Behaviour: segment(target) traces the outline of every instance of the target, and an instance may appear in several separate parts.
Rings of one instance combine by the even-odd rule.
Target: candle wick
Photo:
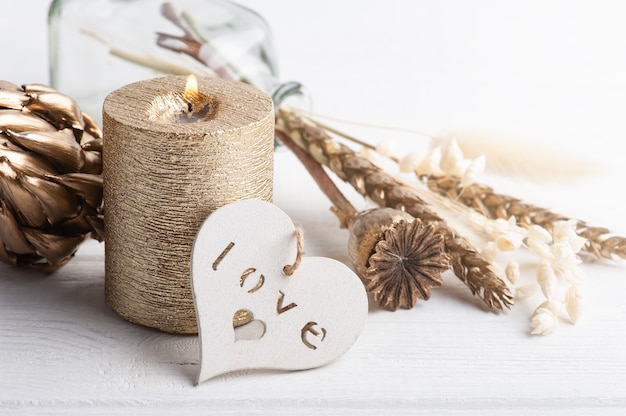
[[[186,115],[187,119],[191,119],[193,115],[193,106],[192,102],[187,102],[187,113]]]

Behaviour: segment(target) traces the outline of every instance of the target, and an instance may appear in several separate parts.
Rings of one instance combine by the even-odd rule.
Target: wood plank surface
[[[626,264],[603,262],[583,265],[585,312],[575,326],[562,321],[555,333],[545,337],[529,336],[529,317],[542,295],[519,301],[512,310],[499,314],[487,311],[451,273],[446,273],[443,287],[434,291],[430,300],[409,311],[387,312],[372,306],[362,335],[350,351],[332,364],[315,370],[295,372],[237,372],[195,386],[199,350],[196,336],[174,336],[125,322],[104,303],[104,245],[88,241],[66,267],[49,276],[0,264],[0,415],[208,414],[249,415],[421,414],[426,415],[623,415],[626,411]],[[615,167],[612,173],[571,183],[521,180],[489,175],[484,178],[498,189],[626,235],[623,187],[626,125],[623,121],[626,87],[625,28],[621,2],[553,1],[541,2],[499,1],[336,2],[322,0],[307,2],[245,1],[268,19],[274,31],[283,80],[298,79],[311,89],[315,111],[350,119],[437,131],[456,125],[476,125],[539,141],[564,154],[573,152]],[[323,195],[289,151],[278,149],[275,162],[275,202],[305,229],[304,254],[328,256],[347,263],[347,231],[341,230]],[[47,0],[0,5],[0,49],[20,62],[5,59],[0,77],[15,82],[45,82],[45,17]],[[341,125],[343,129],[375,143],[397,133]],[[532,257],[521,257],[523,278],[530,283],[534,266]],[[25,34],[18,19],[27,11],[32,15],[33,29]],[[341,188],[360,209],[369,205],[343,184]],[[419,138],[398,135],[401,149],[412,149]]]

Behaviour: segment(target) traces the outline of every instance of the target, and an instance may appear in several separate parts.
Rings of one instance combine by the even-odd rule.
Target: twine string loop
[[[287,276],[292,276],[300,265],[302,259],[303,247],[303,232],[302,228],[295,228],[295,234],[297,241],[297,251],[295,260],[293,264],[288,264],[283,267],[283,274]]]

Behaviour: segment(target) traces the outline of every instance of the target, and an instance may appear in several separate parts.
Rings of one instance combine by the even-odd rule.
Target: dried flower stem
[[[349,202],[328,176],[321,165],[309,154],[295,143],[289,135],[277,129],[276,133],[278,137],[285,146],[290,149],[303,165],[315,181],[322,191],[330,200],[333,205],[333,212],[339,217],[341,228],[347,228],[350,218],[354,217],[358,212],[354,206]]]
[[[380,168],[358,155],[350,148],[334,141],[322,128],[288,110],[280,109],[277,114],[276,133],[287,135],[300,147],[310,154],[317,162],[328,167],[341,179],[349,183],[361,194],[370,198],[379,205],[402,210],[432,226],[443,235],[446,250],[450,257],[453,270],[459,279],[467,285],[472,293],[480,297],[490,309],[501,309],[512,306],[512,296],[505,284],[490,268],[490,264],[465,238],[461,237],[421,199],[414,188],[406,185]]]
[[[145,53],[140,53],[112,44],[97,34],[81,27],[80,32],[85,35],[89,36],[103,44],[108,48],[111,55],[124,60],[130,63],[136,64],[159,72],[164,74],[187,75],[190,73],[199,73],[205,76],[214,76],[214,72],[202,65],[195,65],[192,67],[172,63],[165,60],[159,59],[152,55]]]
[[[463,187],[460,178],[454,177],[422,176],[430,190],[473,209],[488,218],[500,218],[507,219],[513,215],[516,219],[519,226],[526,227],[536,224],[550,231],[557,221],[569,220],[569,218],[541,207],[525,203],[508,195],[496,193],[491,187],[476,183]],[[582,249],[596,258],[612,259],[616,256],[626,259],[626,238],[619,236],[609,236],[611,230],[601,227],[591,227],[581,220],[577,220],[576,233],[588,240]]]

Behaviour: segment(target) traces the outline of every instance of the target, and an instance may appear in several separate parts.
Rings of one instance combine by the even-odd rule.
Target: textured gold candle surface
[[[272,102],[266,95],[251,86],[215,78],[200,78],[199,93],[211,107],[199,121],[179,124],[174,116],[160,120],[154,114],[154,103],[183,92],[186,78],[171,76],[130,84],[115,91],[106,98],[103,109],[103,128],[104,134],[103,159],[105,214],[105,289],[107,302],[119,315],[132,322],[174,333],[195,333],[197,328],[190,284],[190,257],[195,234],[206,217],[217,208],[233,201],[252,198],[272,201],[274,117]]]

